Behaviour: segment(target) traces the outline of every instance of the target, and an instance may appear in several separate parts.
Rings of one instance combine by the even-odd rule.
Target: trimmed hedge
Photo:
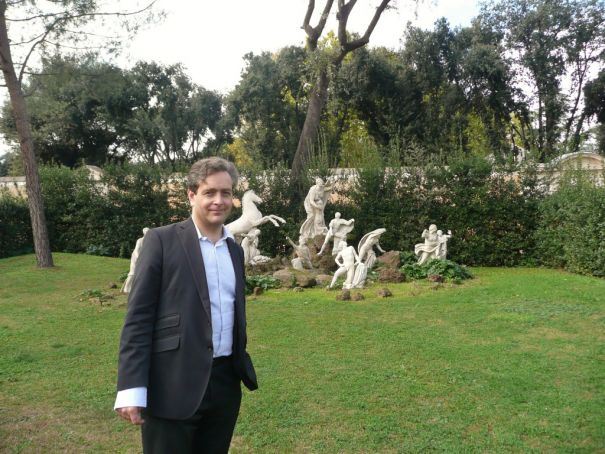
[[[580,172],[572,171],[564,175],[556,192],[544,200],[540,207],[540,213],[539,224],[535,232],[535,240],[538,245],[537,255],[541,263],[550,267],[563,268],[576,273],[605,277],[605,187],[597,187],[591,182],[585,179]]]
[[[359,177],[340,187],[336,203],[327,204],[325,215],[327,224],[338,210],[345,219],[355,218],[355,228],[348,241],[355,246],[364,234],[382,226],[388,230],[380,238],[383,249],[412,253],[415,243],[423,242],[419,234],[433,222],[443,231],[452,230],[453,235],[448,244],[449,260],[471,266],[506,266],[542,264],[597,276],[605,276],[605,190],[573,173],[564,179],[557,192],[546,196],[538,183],[535,172],[529,167],[518,180],[512,179],[506,171],[499,172],[483,159],[462,158],[453,160],[447,167],[432,166],[410,169],[388,169],[375,165],[359,170]],[[184,184],[171,181],[169,173],[148,165],[106,166],[104,180],[99,184],[92,183],[83,169],[74,171],[60,167],[43,167],[40,173],[51,244],[53,251],[80,252],[128,258],[143,227],[153,227],[185,219],[190,211]],[[288,220],[285,225],[278,227],[268,224],[263,227],[259,248],[267,255],[287,254],[291,250],[284,237],[297,238],[299,228],[305,217],[302,201],[305,194],[293,194],[288,179],[289,169],[279,167],[272,172],[248,172],[244,175],[249,185],[265,201],[259,207],[263,214],[275,214]],[[0,193],[0,258],[32,251],[31,229],[27,207],[24,200]],[[241,216],[241,209],[235,208],[228,222]],[[301,201],[291,208],[292,200]]]
[[[29,211],[26,201],[20,197],[13,196],[7,191],[0,191],[0,258],[2,258],[29,253],[33,252],[33,241]]]

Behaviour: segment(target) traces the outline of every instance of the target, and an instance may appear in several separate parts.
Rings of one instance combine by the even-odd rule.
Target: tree
[[[211,144],[216,150],[222,143],[218,133],[222,112],[222,98],[217,92],[207,90],[191,82],[180,64],[165,66],[154,63],[138,62],[128,74],[130,87],[129,91],[134,100],[134,112],[127,125],[125,145],[132,153],[137,154],[150,163],[165,161],[174,166],[177,161],[198,159],[206,153]]]
[[[229,127],[237,132],[240,139],[239,143],[244,146],[254,162],[266,168],[278,163],[291,165],[299,138],[307,105],[307,70],[305,50],[295,46],[289,46],[281,49],[273,54],[266,52],[256,55],[250,53],[245,55],[246,66],[238,84],[228,97],[226,115],[231,123]]]
[[[133,113],[136,100],[129,89],[128,74],[111,64],[100,61],[97,53],[74,57],[57,55],[43,59],[40,74],[31,75],[23,85],[24,91],[30,93],[26,100],[32,128],[32,136],[37,157],[46,164],[52,161],[72,168],[83,161],[88,164],[101,165],[107,162],[125,159],[124,139],[126,126]],[[11,142],[19,142],[11,105],[8,101],[3,107],[0,130]]]
[[[598,146],[600,153],[605,155],[605,69],[600,71],[597,77],[586,84],[584,88],[584,96],[585,102],[583,114],[587,119],[595,116],[598,123],[596,127]]]
[[[542,161],[559,151],[574,151],[578,149],[584,122],[582,111],[583,88],[593,67],[601,60],[605,49],[605,4],[600,0],[570,0],[563,2],[548,0],[501,0],[497,2],[483,2],[480,19],[501,36],[509,59],[519,77],[516,83],[530,88],[525,90],[527,99],[521,102],[529,107],[519,115],[522,121],[519,133],[526,147],[537,151]]]
[[[28,201],[32,226],[37,263],[39,267],[52,267],[53,263],[43,205],[29,117],[22,87],[23,78],[27,71],[31,58],[37,52],[45,53],[49,48],[56,48],[67,43],[78,44],[89,36],[82,27],[98,19],[103,20],[109,17],[125,18],[138,15],[152,6],[155,0],[139,11],[126,11],[108,12],[99,10],[97,3],[86,0],[64,0],[60,2],[44,2],[40,0],[32,0],[25,2],[18,0],[0,0],[0,66],[9,94],[24,163]],[[12,24],[11,31],[23,32],[23,39],[9,38],[8,22]],[[13,57],[13,50],[26,48],[25,52],[21,53],[23,60],[14,62]],[[126,30],[135,31],[137,24],[133,24],[134,28],[127,27]]]
[[[309,98],[307,113],[292,164],[292,182],[296,185],[301,185],[302,177],[309,159],[312,146],[317,136],[322,112],[328,99],[328,90],[331,75],[337,72],[345,57],[351,52],[368,44],[371,35],[381,15],[391,0],[381,0],[364,34],[360,37],[350,35],[347,30],[348,18],[358,0],[338,0],[336,17],[338,24],[337,36],[339,45],[330,55],[321,51],[318,42],[322,34],[334,2],[333,0],[327,0],[318,22],[314,28],[310,23],[315,7],[315,0],[309,0],[302,28],[304,29],[307,36],[307,50],[309,54],[309,59],[315,62],[316,77]]]

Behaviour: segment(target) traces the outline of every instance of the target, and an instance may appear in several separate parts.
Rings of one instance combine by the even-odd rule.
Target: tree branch
[[[323,11],[317,26],[313,27],[309,24],[314,8],[315,4],[314,0],[309,0],[309,2],[307,10],[302,28],[304,29],[307,35],[307,41],[310,49],[314,51],[317,47],[317,42],[323,31],[333,4],[333,0],[327,0]]]
[[[6,21],[15,22],[28,22],[33,20],[51,18],[58,18],[55,20],[63,20],[67,21],[86,17],[109,16],[118,16],[116,17],[136,15],[148,10],[159,0],[152,0],[149,4],[139,10],[135,11],[102,12],[96,12],[73,14],[69,14],[65,11],[58,13],[39,14],[39,15],[23,18],[16,19],[6,18]]]
[[[347,4],[343,0],[339,0],[339,7],[338,18],[339,24],[338,37],[341,48],[340,53],[334,62],[340,63],[348,53],[369,43],[369,39],[375,28],[379,20],[381,15],[388,5],[391,0],[382,0],[380,4],[377,8],[363,36],[356,40],[349,42],[348,40],[346,28],[348,17],[357,0],[350,0]]]
[[[23,62],[23,65],[19,73],[18,81],[20,85],[22,82],[24,71],[27,66],[28,61],[36,47],[44,42],[49,35],[56,27],[56,26],[62,22],[68,22],[72,20],[84,17],[111,16],[127,16],[139,14],[151,8],[158,0],[152,0],[147,6],[137,11],[109,13],[85,13],[72,15],[68,14],[61,15],[55,14],[42,16],[55,17],[55,20],[47,26],[47,29],[40,39],[33,44]],[[23,20],[28,20],[32,18],[28,18]]]
[[[371,35],[375,28],[381,15],[388,5],[391,0],[382,0],[381,4],[377,7],[374,15],[363,36],[357,40],[350,42],[347,46],[349,51],[356,49],[368,43]]]
[[[23,64],[19,73],[18,78],[19,85],[23,84],[22,83],[23,75],[28,61],[36,47],[40,44],[43,43],[46,38],[51,32],[54,28],[58,21],[58,19],[55,23],[50,26],[40,39],[33,44],[25,58]]]

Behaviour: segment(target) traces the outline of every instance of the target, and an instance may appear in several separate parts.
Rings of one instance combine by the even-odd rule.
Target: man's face
[[[192,209],[192,216],[198,227],[209,229],[215,229],[223,225],[231,210],[233,204],[232,195],[232,180],[230,176],[227,172],[222,171],[210,175],[200,184],[196,193],[188,190],[188,196]]]

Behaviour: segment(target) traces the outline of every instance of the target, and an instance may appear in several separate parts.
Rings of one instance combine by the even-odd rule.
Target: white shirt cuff
[[[134,407],[147,407],[147,387],[137,387],[119,391],[118,391],[115,402],[114,406],[114,410],[120,408],[133,406]]]

